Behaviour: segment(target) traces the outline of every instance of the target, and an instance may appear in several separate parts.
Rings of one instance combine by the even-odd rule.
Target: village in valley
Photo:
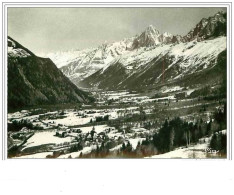
[[[129,92],[125,90],[119,91],[108,91],[96,90],[91,92],[97,100],[94,104],[86,105],[88,104],[64,105],[70,109],[60,109],[52,107],[23,110],[8,114],[8,122],[9,128],[8,139],[9,157],[24,158],[57,158],[104,157],[113,158],[120,157],[119,154],[123,147],[131,147],[134,151],[145,141],[149,139],[153,139],[153,135],[158,132],[164,123],[166,118],[168,121],[178,116],[182,119],[190,122],[194,124],[199,124],[200,120],[204,121],[202,125],[202,137],[197,140],[197,143],[188,143],[188,148],[184,148],[183,154],[173,156],[171,157],[191,158],[195,157],[200,158],[206,158],[208,154],[203,151],[209,146],[210,137],[205,137],[206,125],[212,122],[212,126],[219,126],[214,121],[212,114],[217,110],[223,110],[221,103],[216,100],[206,101],[199,97],[193,99],[193,92],[197,90],[185,89],[178,86],[171,88],[164,88],[160,91],[161,97],[150,97],[150,93],[141,94],[134,91]],[[149,157],[155,155],[162,158],[155,149],[135,157]],[[104,147],[107,152],[98,156],[92,152]],[[122,157],[133,157],[124,154]],[[216,153],[210,157],[218,157]],[[223,131],[224,135],[227,132]]]
[[[150,24],[138,34],[113,42],[104,42],[95,47],[83,49],[71,49],[76,39],[81,38],[74,35],[70,50],[61,52],[57,49],[51,53],[37,55],[8,35],[7,96],[7,134],[8,158],[227,158],[227,152],[227,62],[227,13],[221,8],[214,14],[195,21],[191,20],[194,27],[180,35],[172,34],[168,32],[161,32],[154,26]],[[60,38],[55,45],[49,45],[57,47],[60,43]],[[167,18],[154,18],[160,21]],[[152,10],[151,14],[158,13]],[[33,41],[32,47],[36,45]]]

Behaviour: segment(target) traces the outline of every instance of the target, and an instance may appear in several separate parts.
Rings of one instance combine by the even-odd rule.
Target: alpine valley
[[[150,158],[226,158],[227,144],[227,107],[227,13],[219,12],[213,16],[201,19],[199,23],[184,36],[172,34],[168,32],[160,33],[154,25],[150,25],[138,35],[111,43],[104,43],[98,47],[81,50],[72,50],[46,54],[42,57],[37,56],[8,36],[8,157],[23,158]]]

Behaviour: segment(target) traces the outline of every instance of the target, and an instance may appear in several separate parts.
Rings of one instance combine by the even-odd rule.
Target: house
[[[73,129],[73,132],[76,133],[81,133],[83,131],[80,129]]]
[[[187,93],[186,92],[183,92],[175,94],[175,96],[174,97],[178,99],[186,98],[187,97]]]
[[[57,131],[56,134],[56,136],[61,137],[66,137],[67,136],[67,132],[65,131]]]
[[[134,70],[133,66],[129,65],[127,66],[126,67],[126,72],[128,73],[132,72],[133,68]]]
[[[133,70],[133,66],[128,65],[126,68],[128,70]]]

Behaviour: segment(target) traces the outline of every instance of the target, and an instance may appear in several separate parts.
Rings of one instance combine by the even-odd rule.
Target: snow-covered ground
[[[66,142],[70,142],[75,139],[72,137],[68,137],[62,138],[55,136],[56,131],[54,130],[50,130],[52,131],[41,131],[35,132],[35,134],[27,140],[27,141],[24,145],[23,151],[26,148],[47,144],[61,144]]]
[[[43,153],[38,153],[34,154],[21,156],[20,157],[16,157],[14,158],[28,159],[26,158],[31,159],[38,159],[42,158],[43,159],[47,157],[45,156],[51,155],[54,153],[52,152],[41,152]]]
[[[144,140],[146,139],[144,138],[131,138],[126,141],[125,142],[126,145],[128,140],[132,146],[133,149],[137,149],[136,148],[139,141],[140,143]],[[119,150],[122,146],[122,144],[120,144],[115,147],[109,150],[112,151]]]
[[[78,117],[77,112],[70,111],[66,111],[68,112],[65,116],[65,118],[59,119],[43,120],[43,122],[48,123],[52,123],[58,125],[60,125],[58,124],[68,126],[83,125],[89,123],[91,120],[92,118],[92,121],[95,121],[96,117],[100,116],[104,117],[105,115],[109,115],[109,119],[114,119],[118,117],[118,115],[116,111],[114,110],[108,110],[105,112],[101,112],[97,110],[91,110],[96,112],[95,113],[89,114],[86,112],[81,112],[86,115],[85,117],[79,116]]]
[[[139,141],[140,143],[144,140],[146,139],[144,138],[132,138],[130,139],[129,140],[130,144],[132,145],[133,149],[137,149],[136,148],[138,144]]]
[[[162,56],[166,54],[167,53],[170,55],[176,57],[174,58],[179,60],[178,56],[179,57],[185,59],[189,58],[191,62],[187,64],[187,60],[185,60],[181,63],[181,67],[186,67],[189,65],[193,64],[197,64],[198,63],[194,61],[200,60],[204,60],[205,57],[207,61],[203,61],[203,63],[208,63],[209,65],[210,60],[216,57],[222,51],[226,49],[226,37],[220,37],[213,40],[212,40],[197,42],[180,43],[175,45],[170,44],[166,45],[162,45],[148,51],[143,48],[140,48],[139,50],[124,54],[121,58],[120,61],[123,65],[127,66],[127,65],[135,63],[139,66],[143,64],[145,64],[150,61],[157,56]]]
[[[208,148],[208,143],[203,143],[205,144],[199,144],[192,146],[187,147],[189,148],[178,148],[174,150],[167,153],[156,155],[149,157],[150,158],[206,158],[207,154],[205,150]]]
[[[95,127],[94,125],[94,129],[96,133],[99,133],[105,131],[103,130],[110,128],[106,125],[96,125]],[[89,126],[87,127],[83,127],[79,128],[82,132],[83,133],[87,133],[91,131],[93,129],[93,126]]]
[[[124,111],[132,112],[132,110],[135,110],[139,107],[128,107],[130,108],[122,109],[114,108],[101,110],[99,109],[85,109],[81,111],[75,111],[70,109],[64,110],[65,114],[63,115],[58,114],[62,111],[48,112],[44,114],[40,114],[30,115],[31,111],[22,111],[8,114],[8,121],[9,123],[14,120],[18,121],[25,120],[31,123],[35,126],[43,127],[43,129],[49,129],[57,127],[58,125],[67,126],[71,126],[82,125],[90,123],[90,121],[94,122],[96,119],[96,117],[103,117],[108,115],[109,116],[109,120],[115,119],[119,117],[119,112]],[[51,116],[53,116],[53,119],[50,119]]]
[[[74,112],[70,112],[68,113],[67,113],[65,118],[60,119],[44,120],[45,123],[55,123],[57,125],[61,124],[62,125],[68,126],[81,125],[89,123],[90,121],[93,117],[87,117],[83,118],[79,116],[76,115],[78,114]]]
[[[146,115],[150,115],[154,110],[157,105],[159,110],[162,108],[166,111],[171,110],[175,111],[182,108],[186,109],[197,106],[208,105],[209,103],[188,100],[175,103],[175,98],[172,93],[183,88],[179,86],[172,87],[164,88],[165,93],[170,93],[165,97],[152,99],[144,94],[136,94],[135,92],[121,91],[96,91],[96,96],[100,96],[99,100],[104,102],[110,97],[117,97],[120,99],[114,105],[101,107],[82,106],[80,109],[66,109],[46,112],[46,110],[24,110],[8,114],[8,122],[11,123],[15,120],[19,122],[23,120],[33,124],[34,127],[43,127],[43,130],[39,130],[33,129],[29,130],[25,128],[9,137],[12,139],[12,145],[19,143],[19,145],[25,141],[27,142],[22,147],[22,153],[34,152],[51,151],[60,151],[69,152],[72,147],[81,141],[84,148],[82,152],[83,154],[86,152],[91,151],[91,148],[97,144],[101,144],[107,137],[114,146],[110,151],[118,150],[122,145],[122,141],[125,141],[125,144],[129,140],[133,148],[135,149],[139,141],[142,142],[147,135],[151,135],[158,127],[155,129],[147,130],[142,122],[138,121],[124,124],[120,124],[121,128],[114,129],[116,126],[115,121],[108,121],[111,123],[113,122],[113,126],[108,126],[107,122],[102,125],[94,125],[97,117],[109,116],[109,120],[114,120],[120,118],[129,117],[135,114],[139,114],[142,107]],[[168,153],[155,156],[155,158],[193,158],[194,156],[197,158],[205,158],[205,154],[202,150],[207,146],[204,143],[199,145],[191,146],[188,148],[179,148]],[[73,158],[79,156],[80,152],[72,152],[72,153],[61,155],[61,158],[66,158],[71,156]],[[185,115],[183,118],[189,122],[194,115]],[[130,104],[122,106],[121,103],[127,99],[134,104]],[[164,102],[170,100],[171,105],[164,106]],[[125,129],[130,124],[130,131],[126,134]],[[209,120],[210,111],[207,111],[207,120]],[[37,158],[37,154],[32,154],[32,158]],[[94,127],[95,133],[93,134],[90,133]],[[55,136],[57,131],[59,135]],[[190,89],[182,89],[184,90],[192,90]],[[27,155],[28,159],[31,155]]]
[[[8,113],[8,120],[13,119],[22,118],[28,115],[29,113],[29,111],[27,110],[20,110],[22,111],[18,111],[13,113]]]
[[[149,157],[145,157],[148,158],[188,158],[199,159],[215,157],[219,157],[219,154],[215,152],[217,151],[211,152],[210,153],[211,149],[209,147],[209,142],[210,144],[211,137],[207,137],[209,138],[203,138],[199,139],[199,143],[195,145],[193,145],[186,147],[182,147],[176,148],[175,150],[162,154],[156,155]],[[226,130],[223,130],[219,132],[226,135]]]
[[[16,43],[12,40],[8,38],[8,56],[11,57],[20,57],[24,58],[30,56],[31,56],[26,50],[19,48],[14,48],[16,47]],[[9,45],[10,43],[10,47]]]
[[[81,152],[83,153],[81,154],[86,154],[91,152],[92,150],[96,148],[96,146],[88,146],[90,147],[85,147],[81,150],[76,152],[69,153],[62,155],[61,155],[57,158],[62,158],[60,159],[66,158],[70,158],[68,157],[74,158],[78,158]]]
[[[169,87],[171,88],[165,87],[163,87],[162,92],[163,93],[173,92],[177,91],[180,91],[184,88],[179,86],[175,86],[173,87]]]
[[[22,49],[18,48],[19,49],[14,49],[10,47],[10,49],[8,46],[8,56],[13,57],[20,57],[24,58],[32,55],[29,54],[29,53]]]

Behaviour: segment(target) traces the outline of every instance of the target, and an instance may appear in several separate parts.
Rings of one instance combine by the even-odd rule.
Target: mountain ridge
[[[16,109],[22,107],[29,106],[46,104],[67,103],[73,102],[76,103],[86,103],[94,100],[86,93],[82,91],[75,86],[56,66],[51,59],[38,57],[33,53],[29,50],[10,37],[8,37],[8,109]]]
[[[205,71],[207,69],[213,68],[216,64],[218,55],[226,49],[226,37],[218,37],[216,39],[198,42],[181,43],[174,45],[165,45],[157,47],[151,50],[145,51],[144,49],[140,49],[136,52],[123,55],[120,59],[103,69],[101,69],[92,75],[86,78],[82,81],[78,84],[83,87],[95,87],[108,90],[119,89],[129,89],[134,90],[141,89],[145,89],[151,86],[165,84],[182,79],[186,76]]]
[[[173,35],[168,32],[161,33],[152,25],[150,25],[139,35],[134,36],[130,38],[126,38],[121,41],[106,44],[103,44],[96,48],[79,51],[75,56],[69,58],[67,54],[67,60],[60,69],[72,82],[79,86],[80,82],[98,71],[107,67],[112,63],[118,58],[122,56],[127,55],[132,52],[138,52],[138,50],[142,50],[144,48],[145,51],[149,50],[153,50],[157,47],[161,47],[163,45],[172,45],[176,44],[192,42],[193,41],[198,42],[203,41],[208,39],[226,35],[226,13],[222,12],[218,12],[218,13],[211,17],[201,19],[199,23],[184,36],[178,35]],[[61,62],[56,60],[55,55],[48,56],[53,60],[55,60],[55,64],[62,64]],[[66,57],[66,54],[63,55]]]

